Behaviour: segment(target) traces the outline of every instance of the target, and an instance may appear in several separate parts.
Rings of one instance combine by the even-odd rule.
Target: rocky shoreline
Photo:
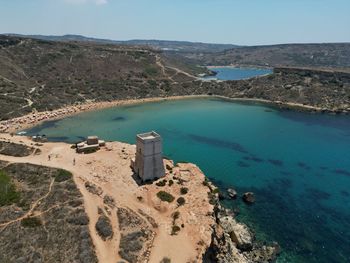
[[[224,208],[219,202],[220,194],[217,190],[216,186],[210,182],[206,181],[212,197],[211,200],[214,204],[214,211],[213,215],[216,223],[213,227],[213,230],[211,243],[206,252],[203,258],[203,262],[232,263],[230,262],[247,263],[256,263],[275,262],[280,252],[279,244],[275,242],[269,245],[262,245],[256,241],[253,233],[244,223],[238,222],[235,218],[235,214],[232,210]],[[229,195],[231,199],[237,196],[232,196],[230,191]]]

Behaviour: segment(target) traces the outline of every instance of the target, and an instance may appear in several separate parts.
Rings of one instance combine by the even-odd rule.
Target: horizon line
[[[276,43],[264,44],[252,44],[248,45],[229,43],[209,42],[185,40],[162,39],[150,38],[137,38],[117,40],[118,39],[104,38],[96,37],[72,33],[58,34],[57,35],[53,34],[45,35],[47,34],[32,34],[10,33],[0,33],[0,35],[10,36],[25,37],[29,38],[38,36],[45,37],[57,37],[74,36],[81,37],[94,40],[111,41],[119,42],[140,41],[147,41],[180,42],[184,42],[196,44],[200,44],[223,45],[230,45],[240,47],[259,47],[268,46],[291,45],[310,45],[333,44],[350,44],[350,41],[328,42],[285,42],[281,43],[281,42]]]

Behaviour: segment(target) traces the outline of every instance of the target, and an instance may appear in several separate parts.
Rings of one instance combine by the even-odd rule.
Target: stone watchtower
[[[162,140],[159,134],[153,131],[148,133],[140,134],[136,135],[136,156],[133,165],[134,172],[142,179],[142,181],[152,180],[163,177],[165,173],[162,154]]]

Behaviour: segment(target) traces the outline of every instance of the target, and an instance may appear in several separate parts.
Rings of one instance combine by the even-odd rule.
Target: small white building
[[[154,180],[165,176],[165,171],[163,162],[162,149],[162,140],[160,135],[153,131],[148,133],[140,134],[136,135],[136,152],[135,161],[132,161],[132,167],[135,173],[144,181]]]

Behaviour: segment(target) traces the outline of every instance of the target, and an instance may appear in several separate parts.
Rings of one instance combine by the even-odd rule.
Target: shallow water
[[[223,68],[217,67],[219,68],[210,68],[210,70],[215,72],[218,73],[214,76],[210,76],[203,78],[208,80],[212,79],[225,80],[238,80],[247,79],[255,77],[274,73],[272,69],[268,69],[248,68],[224,67],[221,67]]]
[[[350,262],[350,117],[312,114],[283,111],[257,104],[236,103],[211,97],[210,99],[193,99],[141,104],[84,113],[61,120],[45,123],[28,131],[31,134],[46,134],[51,140],[60,141],[75,142],[88,135],[97,135],[106,140],[117,140],[131,143],[135,143],[135,134],[155,129],[164,138],[164,154],[176,161],[187,161],[195,163],[222,189],[233,186],[241,194],[246,191],[255,191],[257,201],[253,206],[247,206],[240,201],[226,201],[226,205],[240,209],[239,219],[245,222],[255,230],[259,240],[277,240],[284,250],[278,262]]]

